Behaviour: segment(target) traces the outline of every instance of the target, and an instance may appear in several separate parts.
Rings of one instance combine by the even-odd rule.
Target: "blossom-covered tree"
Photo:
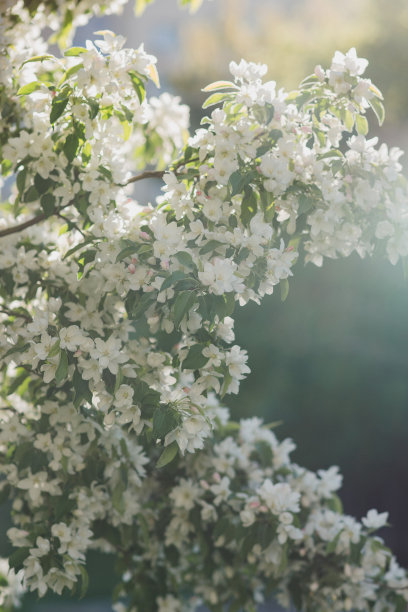
[[[118,585],[113,594],[115,612],[194,610],[203,603],[213,610],[251,610],[272,594],[284,605],[310,611],[341,610],[404,611],[408,600],[408,577],[374,531],[387,523],[387,514],[370,510],[362,522],[343,514],[336,492],[342,481],[336,467],[312,472],[290,461],[291,440],[278,441],[271,429],[255,417],[235,423],[220,402],[226,393],[238,393],[239,383],[249,371],[246,353],[234,342],[233,317],[235,308],[271,293],[279,283],[284,298],[294,262],[300,258],[320,266],[325,258],[382,251],[394,264],[408,253],[408,191],[398,161],[401,152],[367,138],[366,110],[371,106],[381,123],[384,114],[380,91],[363,75],[367,62],[354,52],[336,52],[329,70],[319,67],[292,93],[276,89],[275,81],[264,81],[266,65],[231,62],[232,79],[208,86],[206,108],[216,107],[195,134],[187,137],[188,109],[169,94],[146,98],[146,81],[158,82],[154,58],[142,48],[126,49],[124,38],[105,31],[85,48],[70,47],[58,58],[50,54],[42,33],[47,25],[62,43],[68,41],[69,29],[105,7],[103,2],[18,2],[2,8],[1,132],[2,168],[7,195],[1,205],[0,235],[1,401],[0,461],[2,501],[11,500],[13,525],[7,532],[14,549],[0,587],[2,608],[11,609],[22,587],[43,596],[48,591],[85,594],[87,588],[86,553],[93,548],[117,556]],[[153,177],[163,177],[163,193],[154,204],[138,203],[132,198],[132,183]],[[123,2],[116,1],[108,9],[119,10]]]

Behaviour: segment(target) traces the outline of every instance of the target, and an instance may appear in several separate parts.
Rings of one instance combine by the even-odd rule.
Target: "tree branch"
[[[41,213],[35,217],[18,225],[2,230],[0,230],[0,238],[22,231],[27,228],[37,224],[49,217],[54,215],[62,217],[59,213],[59,211],[73,203],[72,201],[67,204],[56,211],[51,216],[44,213]],[[134,183],[147,178],[162,178],[166,172],[172,171],[168,169],[160,171],[156,170],[150,171],[146,171],[127,180],[124,184],[119,186],[123,187],[129,184]],[[179,167],[184,166],[188,163],[198,161],[198,158],[193,158],[188,160],[182,160],[173,166],[173,170],[177,175],[176,171]]]
[[[162,170],[164,171],[146,171],[138,175],[132,177],[126,181],[123,185],[124,186],[148,178],[162,178],[166,171],[167,170]]]
[[[127,180],[122,186],[125,186],[129,184],[134,183],[147,178],[162,178],[166,172],[171,172],[172,170],[166,169],[161,171],[155,170],[157,171],[146,171]],[[198,158],[192,158],[188,160],[182,160],[173,166],[173,171],[177,174],[176,171],[179,167],[184,166],[188,163],[198,161]]]
[[[49,217],[54,215],[58,216],[60,211],[74,203],[72,200],[57,210],[51,215],[47,215],[46,213],[41,213],[33,218],[18,225],[10,227],[0,231],[0,238],[22,231],[27,228],[37,224]]]
[[[28,322],[32,322],[32,317],[29,315],[22,312],[7,308],[6,306],[1,306],[0,309],[0,313],[7,314],[5,315],[12,316],[22,318],[26,320]]]
[[[42,213],[27,221],[15,226],[7,228],[3,230],[0,230],[0,238],[22,231],[27,228],[34,225],[39,223],[44,220],[48,216],[44,213]]]

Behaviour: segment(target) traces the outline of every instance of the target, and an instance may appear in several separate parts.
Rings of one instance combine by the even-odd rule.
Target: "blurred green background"
[[[321,269],[297,264],[287,300],[282,304],[279,289],[259,306],[251,304],[237,312],[236,323],[237,342],[249,351],[250,376],[242,383],[240,396],[226,398],[234,417],[261,416],[267,421],[281,420],[282,424],[275,430],[278,437],[291,437],[297,443],[294,459],[312,470],[338,464],[345,478],[341,494],[346,512],[362,517],[371,507],[389,511],[392,528],[383,530],[382,535],[404,565],[408,566],[408,452],[408,285],[400,265],[394,267],[378,259],[362,260],[354,256],[346,260],[327,261]],[[127,36],[129,45],[137,45],[144,40],[147,51],[157,56],[163,90],[170,89],[192,107],[192,128],[198,127],[204,95],[199,90],[213,80],[227,77],[229,60],[244,58],[269,64],[268,77],[291,89],[319,63],[327,67],[335,50],[346,51],[354,45],[359,55],[370,60],[368,75],[383,92],[387,114],[384,126],[379,130],[370,116],[374,134],[390,144],[408,149],[408,5],[406,0],[294,0],[218,0],[206,3],[193,17],[176,9],[176,0],[157,0],[140,19],[134,19],[130,5],[124,16],[96,20],[77,34],[75,42],[79,45],[97,29],[108,28]],[[94,561],[90,596],[99,597],[109,594],[111,568]],[[26,610],[56,610],[52,602],[48,608],[26,605]]]

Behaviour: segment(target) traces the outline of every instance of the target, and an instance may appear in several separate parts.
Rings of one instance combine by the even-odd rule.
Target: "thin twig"
[[[73,200],[50,215],[42,213],[31,219],[20,224],[0,231],[0,238],[22,231],[27,228],[37,224],[47,218],[54,215],[62,217],[59,213],[59,211],[73,204]],[[129,184],[134,183],[147,178],[163,178],[165,173],[172,170],[167,169],[160,171],[146,171],[127,180],[124,184],[119,185],[123,187]],[[173,166],[174,173],[180,167],[192,162],[198,161],[198,158],[192,158],[188,160],[182,160]]]
[[[54,214],[63,220],[68,224],[71,224],[82,236],[86,238],[86,234],[78,227],[76,223],[72,221],[67,217],[58,212]]]
[[[48,216],[44,213],[42,213],[29,220],[18,225],[7,228],[4,230],[0,230],[0,238],[22,231],[27,228],[34,225],[39,223],[44,220]]]
[[[18,311],[15,311],[4,306],[0,307],[0,312],[9,316],[19,317],[24,319],[29,322],[32,322],[32,318],[31,316]]]
[[[162,178],[164,175],[166,171],[165,170],[163,171],[146,171],[138,175],[132,177],[126,181],[123,185],[124,186],[148,178]]]
[[[10,227],[0,231],[0,238],[22,231],[27,228],[37,224],[46,219],[54,215],[59,215],[59,211],[73,204],[73,199],[70,202],[61,207],[49,216],[45,213],[41,213],[29,220],[15,226]]]
[[[125,186],[129,184],[134,183],[147,178],[162,178],[166,172],[170,172],[173,170],[168,169],[160,171],[146,171],[127,180],[122,186]],[[198,158],[192,158],[188,160],[182,160],[173,166],[174,173],[178,168],[187,164],[191,162],[198,161]]]

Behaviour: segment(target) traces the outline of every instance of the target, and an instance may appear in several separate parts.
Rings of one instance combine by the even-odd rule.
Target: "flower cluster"
[[[12,499],[11,568],[23,574],[24,586],[42,596],[48,591],[87,591],[85,556],[89,547],[116,554],[123,577],[116,591],[116,610],[185,611],[204,603],[217,611],[225,604],[249,609],[273,592],[283,604],[311,610],[403,610],[408,600],[408,579],[389,551],[372,531],[386,524],[387,515],[371,509],[361,523],[343,514],[336,493],[342,480],[335,467],[315,474],[290,462],[291,440],[280,442],[256,417],[235,424],[219,402],[226,393],[236,393],[248,370],[246,352],[234,343],[234,307],[261,299],[279,284],[285,296],[294,263],[300,258],[321,265],[324,258],[383,251],[393,263],[407,255],[408,217],[407,189],[398,162],[400,152],[366,139],[368,107],[382,120],[381,93],[362,75],[367,64],[351,49],[346,55],[336,52],[329,71],[319,67],[292,93],[277,89],[274,81],[263,82],[266,65],[231,62],[232,80],[209,85],[205,107],[217,106],[193,136],[187,137],[188,109],[172,96],[146,97],[146,81],[158,82],[154,58],[142,48],[126,49],[124,38],[104,31],[100,40],[66,50],[62,59],[50,55],[39,31],[51,19],[44,8],[29,26],[29,14],[19,3],[4,11],[5,67],[0,93],[8,104],[1,123],[2,171],[10,191],[2,205],[0,271],[0,366],[1,370],[0,499]],[[163,178],[163,192],[154,204],[141,205],[133,199],[133,183],[152,177]],[[26,60],[31,37],[38,38],[37,57]],[[92,4],[81,0],[75,14],[84,16]],[[23,46],[13,45],[13,23]]]

